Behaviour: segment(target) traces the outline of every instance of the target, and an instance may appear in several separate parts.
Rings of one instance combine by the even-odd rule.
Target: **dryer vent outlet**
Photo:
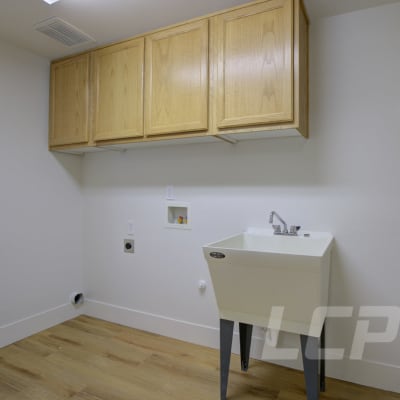
[[[84,298],[83,293],[79,292],[73,292],[70,296],[70,300],[71,304],[75,306],[79,306],[79,305],[83,304],[84,300]]]

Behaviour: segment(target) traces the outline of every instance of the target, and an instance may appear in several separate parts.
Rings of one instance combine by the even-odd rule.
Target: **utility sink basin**
[[[249,229],[248,231],[203,246],[204,255],[207,260],[221,319],[232,320],[279,330],[319,337],[326,314],[324,307],[328,302],[330,259],[333,238],[331,234],[326,232],[313,232],[301,233],[297,236],[282,236],[274,235],[272,230]],[[279,316],[283,309],[283,319]],[[279,309],[273,307],[285,307]]]

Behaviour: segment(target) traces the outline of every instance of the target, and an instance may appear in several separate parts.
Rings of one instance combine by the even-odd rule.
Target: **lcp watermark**
[[[354,333],[350,352],[349,359],[354,360],[361,360],[367,343],[388,343],[392,342],[398,337],[400,326],[400,307],[396,306],[360,306],[358,314],[358,318]],[[326,318],[348,318],[353,317],[355,307],[349,306],[329,306],[315,308],[309,327],[318,325],[321,319],[321,315],[326,315]],[[276,335],[267,336],[265,343],[273,348],[273,351],[268,353],[268,359],[295,360],[298,358],[299,349],[293,348],[276,348],[278,336]],[[272,331],[276,332],[280,330],[284,314],[284,307],[276,306],[271,309],[270,321],[269,325]],[[322,356],[327,360],[340,360],[344,359],[345,353],[345,348],[325,348]],[[373,332],[369,330],[371,318],[385,318],[387,322],[384,332]]]

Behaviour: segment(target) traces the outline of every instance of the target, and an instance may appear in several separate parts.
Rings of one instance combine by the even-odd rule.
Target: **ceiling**
[[[51,59],[58,58],[129,37],[158,28],[248,2],[248,0],[62,0],[50,6],[41,0],[0,0],[0,38]],[[95,39],[96,43],[87,44],[74,47],[67,47],[44,35],[33,28],[37,23],[54,16],[59,17],[72,24]],[[400,0],[304,0],[311,22],[317,19],[362,9],[396,2]]]

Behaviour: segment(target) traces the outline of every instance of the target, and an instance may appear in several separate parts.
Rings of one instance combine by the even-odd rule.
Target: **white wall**
[[[218,314],[207,266],[200,251],[203,244],[243,230],[249,226],[267,226],[268,211],[275,209],[290,223],[299,224],[310,230],[331,231],[337,239],[333,256],[330,296],[331,305],[355,305],[355,316],[360,305],[400,305],[398,285],[400,274],[398,251],[400,240],[400,180],[400,136],[399,132],[400,90],[400,5],[396,4],[317,21],[311,28],[310,78],[311,82],[310,139],[293,138],[243,142],[235,146],[223,143],[187,145],[134,150],[123,154],[110,152],[85,156],[83,164],[84,184],[84,226],[85,234],[84,271],[85,289],[90,300],[86,310],[89,314],[207,345],[218,346]],[[363,361],[328,362],[328,374],[348,380],[399,391],[400,341],[399,337],[392,343],[367,345]],[[165,229],[165,185],[174,185],[177,199],[191,203],[193,229],[189,231]],[[348,356],[357,318],[329,320],[327,337],[329,347],[345,347]],[[128,218],[135,222],[136,253],[127,256],[121,251]],[[206,279],[210,285],[204,295],[197,290],[197,279]],[[372,329],[384,330],[385,320],[372,322]],[[254,354],[259,356],[261,340],[256,340]],[[285,337],[284,342],[297,344],[294,337]]]
[[[82,289],[82,207],[80,183],[81,163],[80,158],[52,154],[47,150],[49,61],[0,41],[0,255],[0,347],[76,315],[76,311],[67,302],[72,289]]]
[[[207,267],[201,252],[201,245],[253,226],[267,226],[268,211],[275,209],[289,221],[311,230],[329,230],[335,237],[330,294],[331,305],[355,305],[355,317],[361,305],[399,305],[398,284],[400,277],[397,250],[400,238],[399,125],[397,120],[400,104],[398,72],[400,68],[400,5],[396,4],[317,21],[311,27],[311,84],[311,139],[292,138],[245,142],[232,146],[225,143],[187,145],[139,149],[122,154],[111,152],[76,157],[49,153],[47,148],[48,84],[49,65],[46,60],[0,42],[0,347],[79,313],[67,303],[70,292],[82,288],[82,269],[87,303],[85,310],[88,314],[207,345],[218,346],[218,314]],[[391,343],[367,345],[363,361],[328,362],[328,374],[348,380],[399,391],[400,341],[399,337]],[[165,229],[165,185],[174,185],[177,199],[191,203],[193,229],[189,231]],[[328,347],[345,347],[348,357],[356,322],[355,318],[328,321]],[[127,256],[121,251],[128,218],[135,222],[136,253]],[[253,355],[260,357],[262,341],[257,330]],[[209,287],[203,295],[197,289],[198,279],[206,279]],[[281,342],[297,346],[297,338],[286,334]],[[384,330],[385,320],[375,320],[371,329]],[[83,200],[81,189],[81,166],[83,170]]]

